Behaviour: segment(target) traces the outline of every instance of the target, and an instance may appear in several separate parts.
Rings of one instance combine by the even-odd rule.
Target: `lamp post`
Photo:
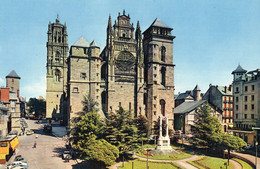
[[[147,148],[147,169],[149,169],[148,162],[148,145]]]
[[[255,146],[256,150],[255,148],[256,151],[255,162],[256,169],[257,169],[257,161],[258,157],[257,153],[258,149],[258,130],[260,130],[260,128],[255,127],[251,128],[254,130],[256,134]]]
[[[255,161],[256,169],[257,169],[257,156],[258,158],[257,154],[258,146],[257,135],[256,137],[256,141],[255,145],[256,149],[256,154]]]
[[[181,117],[181,134],[182,146],[180,147],[183,147],[183,115],[179,116]]]

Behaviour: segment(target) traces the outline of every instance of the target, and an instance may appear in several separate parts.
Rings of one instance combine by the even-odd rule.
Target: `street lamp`
[[[181,117],[180,122],[181,120],[181,134],[182,146],[180,147],[183,147],[183,115],[179,116]]]
[[[147,169],[149,169],[148,162],[148,145],[147,148]]]
[[[255,163],[256,169],[257,169],[257,162],[258,154],[257,156],[258,146],[258,130],[260,130],[260,128],[255,127],[251,128],[254,130],[256,134],[256,138],[255,145],[256,150]]]

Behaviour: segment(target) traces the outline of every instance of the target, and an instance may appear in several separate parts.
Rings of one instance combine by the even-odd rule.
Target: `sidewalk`
[[[241,157],[248,160],[249,161],[254,165],[255,165],[255,163],[256,157],[252,155],[240,153],[235,152],[231,152],[231,155],[234,156]],[[260,158],[257,158],[257,169],[260,169]]]

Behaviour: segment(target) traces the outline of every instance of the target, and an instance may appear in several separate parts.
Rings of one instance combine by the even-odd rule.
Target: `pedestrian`
[[[37,144],[35,140],[33,148],[36,148]]]

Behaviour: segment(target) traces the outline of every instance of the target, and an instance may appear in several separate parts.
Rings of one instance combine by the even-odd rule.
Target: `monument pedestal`
[[[166,137],[159,137],[158,140],[158,144],[156,148],[156,150],[172,150],[172,147],[170,145],[170,140],[169,136],[164,136]]]
[[[163,116],[159,116],[160,122],[160,129],[158,141],[158,146],[157,144],[156,150],[172,150],[172,147],[170,145],[170,139],[168,133],[168,119],[169,118],[165,117],[166,121],[166,136],[163,136],[162,133],[162,120]]]

